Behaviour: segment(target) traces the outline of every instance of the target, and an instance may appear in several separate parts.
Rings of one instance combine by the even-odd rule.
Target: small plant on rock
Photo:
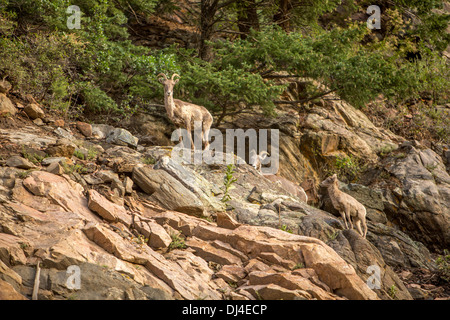
[[[280,229],[283,231],[287,232],[292,234],[294,232],[290,229],[289,229],[287,225],[282,225]]]
[[[132,239],[137,245],[142,252],[143,249],[145,244],[146,245],[148,243],[148,239],[144,237],[144,236],[140,234],[138,237],[133,237],[133,239]]]
[[[229,164],[227,167],[226,175],[225,175],[222,189],[224,194],[221,200],[222,202],[226,203],[231,200],[231,195],[230,197],[229,191],[235,187],[231,186],[237,181],[237,179],[233,177],[235,166],[234,164]]]
[[[88,170],[82,165],[81,164],[69,165],[64,162],[61,162],[61,164],[63,168],[65,173],[69,175],[75,173],[83,174],[87,173]]]
[[[24,179],[28,177],[31,172],[36,171],[36,169],[28,169],[30,170],[25,170],[18,173],[18,177],[21,179]]]
[[[293,271],[298,269],[302,269],[306,267],[305,266],[303,263],[297,263],[292,269]]]
[[[92,147],[88,149],[88,152],[87,156],[88,160],[95,160],[97,157],[98,151],[94,148]]]
[[[49,155],[42,156],[36,153],[30,153],[26,151],[25,146],[22,146],[22,153],[23,157],[31,162],[36,165],[40,165],[40,164],[44,158],[45,158]]]
[[[75,150],[74,152],[74,156],[81,160],[85,160],[85,156],[82,152],[81,150]]]
[[[141,159],[141,161],[146,165],[154,165],[156,163],[156,159],[152,157],[148,156]]]
[[[365,169],[361,166],[359,159],[351,155],[350,156],[338,157],[337,157],[334,165],[337,172],[336,173],[340,176],[347,176],[350,180],[351,181],[357,179],[358,175]]]
[[[339,233],[339,231],[335,231],[337,232],[329,233],[327,231],[327,236],[329,240],[328,242],[334,241],[337,237]]]
[[[396,299],[397,298],[396,295],[398,291],[397,287],[394,285],[392,285],[389,289],[388,293],[389,295],[392,299]]]
[[[444,255],[440,255],[436,260],[436,263],[438,267],[440,278],[447,282],[450,282],[450,254],[449,250],[445,249],[444,251]]]
[[[185,239],[181,234],[173,234],[171,235],[172,241],[169,246],[169,251],[176,249],[184,249],[186,248]]]
[[[394,146],[388,145],[387,146],[383,146],[379,152],[379,154],[381,157],[385,157],[391,153],[396,149]]]

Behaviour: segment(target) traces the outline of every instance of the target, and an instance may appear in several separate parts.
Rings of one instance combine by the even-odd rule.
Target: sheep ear
[[[332,177],[335,179],[337,179],[337,174],[334,174]]]

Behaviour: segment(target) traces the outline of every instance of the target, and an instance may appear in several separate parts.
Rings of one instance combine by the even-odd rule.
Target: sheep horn
[[[175,76],[179,76],[177,77],[181,78],[181,76],[177,74],[173,74],[171,80],[174,80]]]
[[[161,74],[158,74],[157,78],[160,78],[161,76],[165,78],[165,80],[168,80],[167,76],[163,73],[159,73]]]

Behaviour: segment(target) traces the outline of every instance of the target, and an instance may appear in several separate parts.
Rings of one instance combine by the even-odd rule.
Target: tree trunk
[[[291,0],[278,0],[277,2],[278,10],[276,14],[274,15],[273,19],[274,23],[275,23],[281,27],[284,31],[289,32],[290,30],[290,14],[292,7]]]
[[[241,39],[245,39],[249,33],[251,29],[259,30],[260,26],[259,23],[259,19],[257,11],[257,5],[255,0],[246,0],[238,3],[239,6],[238,11],[238,27],[241,34]]]
[[[214,18],[218,10],[219,0],[202,0],[201,3],[200,33],[200,40],[199,55],[202,60],[209,61],[212,59],[212,48],[207,42],[211,40],[214,32]]]

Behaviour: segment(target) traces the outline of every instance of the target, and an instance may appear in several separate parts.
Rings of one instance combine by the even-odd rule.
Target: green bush
[[[134,104],[140,103],[147,97],[141,96],[152,84],[156,92],[154,76],[157,71],[164,69],[171,63],[170,57],[152,53],[149,49],[131,44],[125,24],[127,21],[125,9],[132,5],[138,10],[150,12],[157,1],[117,1],[113,3],[105,0],[78,0],[77,4],[82,10],[81,30],[68,30],[66,24],[67,16],[66,9],[71,3],[66,0],[48,0],[36,1],[28,0],[14,1],[2,0],[0,11],[0,74],[7,75],[16,88],[22,92],[31,94],[39,100],[44,100],[51,107],[66,111],[76,103],[84,107],[84,112],[121,112],[130,110]],[[32,25],[33,23],[47,25],[44,31],[21,33],[19,26]]]
[[[273,102],[282,92],[287,87],[276,85],[270,81],[265,81],[260,74],[250,72],[242,67],[236,67],[220,63],[220,59],[214,62],[206,62],[192,56],[188,57],[188,52],[180,50],[180,55],[178,61],[182,77],[179,87],[178,92],[183,92],[184,96],[193,102],[204,106],[213,111],[221,111],[225,108],[230,108],[237,107],[240,102],[244,102],[247,106],[258,105],[262,107],[263,111],[267,114],[272,114],[274,110],[274,106]]]
[[[431,95],[436,101],[448,99],[449,66],[439,53],[449,43],[450,37],[444,32],[450,16],[435,14],[431,9],[439,7],[443,1],[433,0],[424,1],[406,0],[389,4],[385,14],[388,19],[388,28],[383,40],[377,41],[365,24],[345,21],[338,26],[331,22],[323,28],[319,23],[320,17],[333,11],[340,1],[335,0],[322,3],[304,1],[305,6],[293,9],[292,32],[288,33],[268,21],[279,8],[272,2],[258,13],[265,27],[253,31],[244,39],[223,38],[211,44],[214,58],[208,62],[198,59],[198,51],[175,47],[155,51],[145,47],[135,45],[130,41],[127,26],[128,18],[137,14],[147,15],[155,10],[170,10],[177,7],[176,2],[168,0],[80,0],[75,4],[81,8],[81,30],[68,30],[66,25],[69,0],[0,0],[0,76],[8,75],[16,90],[27,93],[70,115],[72,110],[81,110],[87,113],[114,113],[123,116],[155,100],[162,102],[163,89],[155,77],[160,71],[168,74],[179,73],[182,77],[176,92],[177,97],[202,105],[215,112],[225,115],[258,105],[267,116],[275,114],[276,102],[289,83],[280,84],[269,77],[275,72],[286,72],[292,75],[314,79],[325,85],[326,89],[311,87],[303,93],[301,99],[306,100],[331,90],[357,107],[363,107],[381,94],[395,103],[419,98],[425,93]],[[404,7],[414,8],[421,21],[414,29],[404,19]],[[419,50],[423,59],[411,62],[405,58],[405,53]],[[231,6],[223,12],[232,22],[236,15],[237,6]],[[348,5],[349,14],[361,9],[361,5]]]
[[[3,74],[8,75],[10,80],[14,83],[16,88],[20,89],[24,92],[32,94],[39,98],[53,98],[61,100],[67,97],[70,89],[68,85],[68,75],[73,71],[71,63],[71,54],[75,55],[80,53],[79,48],[73,47],[68,37],[61,37],[40,33],[28,35],[19,37],[4,37],[0,38],[0,71]],[[66,86],[65,90],[62,86]]]
[[[96,112],[100,112],[117,111],[118,107],[115,101],[110,97],[102,90],[94,84],[90,82],[85,82],[83,83],[78,83],[81,89],[81,93],[84,98],[84,102],[86,107],[88,111]]]
[[[217,45],[217,59],[222,66],[231,66],[235,69],[245,71],[257,70],[261,74],[270,71],[286,71],[292,74],[314,79],[325,85],[330,91],[334,91],[343,99],[348,101],[357,107],[361,107],[381,94],[388,98],[398,100],[408,98],[421,92],[427,90],[442,94],[442,90],[449,91],[445,86],[449,79],[448,68],[445,64],[446,60],[433,53],[424,51],[425,60],[415,63],[405,63],[399,55],[392,51],[389,43],[363,46],[363,41],[370,31],[364,24],[355,24],[345,28],[336,27],[329,31],[322,31],[313,36],[305,36],[299,32],[286,33],[277,27],[269,27],[260,32],[254,32],[245,40],[240,40],[232,42],[222,42]]]

